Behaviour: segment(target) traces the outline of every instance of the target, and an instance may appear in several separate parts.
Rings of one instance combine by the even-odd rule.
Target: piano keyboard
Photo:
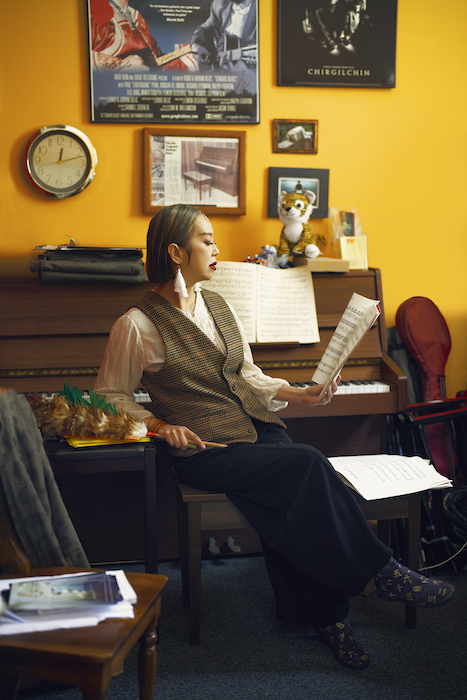
[[[385,393],[390,392],[390,385],[379,381],[365,380],[357,380],[353,381],[341,381],[337,390],[336,395],[345,395]],[[150,397],[146,390],[140,388],[133,393],[134,399],[136,403],[151,403]],[[314,385],[313,383],[297,382],[292,382],[291,385],[303,388]],[[43,398],[52,398],[60,392],[39,392]],[[83,398],[89,400],[89,391],[82,391]]]
[[[145,390],[141,388],[133,392],[134,399],[136,403],[152,403],[149,395]],[[45,399],[51,399],[55,396],[59,394],[59,392],[33,392],[41,395]],[[83,398],[89,400],[90,396],[88,391],[84,390],[80,393],[82,393]]]
[[[390,385],[380,381],[372,380],[365,380],[343,381],[341,380],[335,395],[364,394],[386,393],[390,392]],[[313,386],[313,383],[305,383],[295,382],[290,385],[305,388],[309,386]]]
[[[219,165],[212,162],[205,162],[200,160],[196,160],[195,163],[198,165],[200,165],[214,169],[220,170],[221,171],[225,171],[227,170],[226,166]]]

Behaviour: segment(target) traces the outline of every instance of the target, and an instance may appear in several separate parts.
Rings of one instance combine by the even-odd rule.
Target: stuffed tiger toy
[[[312,234],[310,225],[308,221],[312,213],[316,196],[311,190],[297,191],[288,193],[281,191],[278,202],[278,216],[283,225],[277,252],[278,257],[294,255],[312,257],[317,257],[320,253],[319,249],[315,243],[319,242],[325,244],[326,240],[320,234]]]

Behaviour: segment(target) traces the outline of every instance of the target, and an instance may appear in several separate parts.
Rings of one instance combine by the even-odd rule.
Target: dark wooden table
[[[113,673],[121,667],[125,658],[139,640],[140,644],[138,663],[138,673],[141,700],[152,700],[157,664],[157,625],[161,607],[161,592],[167,581],[167,577],[159,575],[127,573],[127,578],[135,590],[139,601],[134,605],[135,619],[110,619],[102,621],[97,626],[0,636],[0,700],[12,700],[16,697],[20,676],[24,676],[79,686],[84,700],[104,700]]]

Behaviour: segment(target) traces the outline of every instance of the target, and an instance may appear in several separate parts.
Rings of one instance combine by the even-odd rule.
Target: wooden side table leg
[[[160,599],[159,599],[154,620],[141,638],[138,659],[138,668],[139,694],[140,700],[152,700],[154,691],[157,666],[157,626],[160,610]]]

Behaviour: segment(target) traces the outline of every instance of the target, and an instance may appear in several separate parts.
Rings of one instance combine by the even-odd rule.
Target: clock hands
[[[58,163],[64,163],[69,161],[72,160],[79,158],[83,158],[84,157],[82,153],[81,155],[80,155],[73,157],[62,160],[59,157]]]

